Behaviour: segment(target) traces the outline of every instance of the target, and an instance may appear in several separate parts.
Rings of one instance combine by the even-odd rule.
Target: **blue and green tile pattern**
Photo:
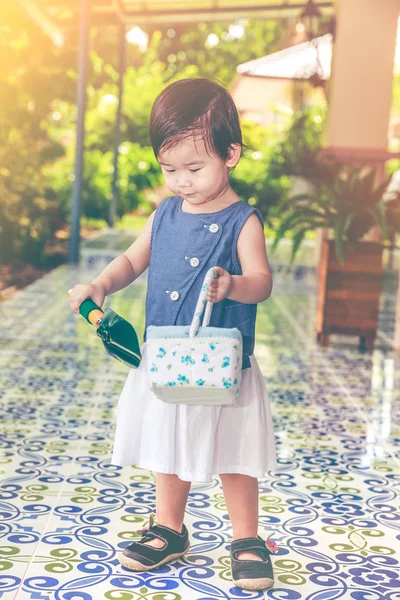
[[[191,552],[181,561],[151,573],[133,573],[120,566],[117,555],[134,538],[155,510],[155,490],[153,474],[134,467],[117,467],[110,464],[117,401],[128,370],[105,354],[102,344],[88,324],[68,309],[66,291],[78,281],[88,281],[103,267],[101,253],[93,259],[86,258],[79,267],[62,266],[0,305],[2,332],[0,339],[1,458],[0,462],[0,600],[231,600],[263,598],[282,600],[400,600],[400,363],[390,350],[395,285],[386,285],[382,300],[381,330],[374,353],[359,354],[353,341],[338,337],[329,348],[320,348],[314,343],[315,281],[312,269],[295,270],[276,268],[273,298],[259,307],[256,352],[270,394],[280,468],[260,481],[260,536],[272,532],[280,551],[274,555],[275,587],[264,593],[239,590],[231,582],[229,556],[231,529],[219,478],[208,484],[192,484],[185,520],[191,535]],[[107,300],[111,307],[133,323],[141,337],[144,324],[145,276]]]

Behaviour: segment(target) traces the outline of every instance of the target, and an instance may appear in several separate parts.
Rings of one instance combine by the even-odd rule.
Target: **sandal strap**
[[[154,514],[150,514],[148,527],[138,530],[137,529],[137,534],[144,536],[153,526],[155,523],[155,516]]]
[[[235,559],[240,552],[253,552],[259,555],[265,560],[273,553],[267,546],[265,541],[259,536],[256,537],[244,538],[237,540],[231,541],[231,554]]]
[[[164,526],[153,524],[147,529],[138,532],[142,534],[141,540],[135,540],[124,549],[123,554],[129,558],[148,567],[155,565],[166,559],[170,555],[181,555],[185,553],[189,547],[188,532],[184,524],[181,533]],[[157,548],[145,543],[157,537],[164,542],[163,548]]]
[[[142,529],[137,530],[137,534],[141,535],[141,540],[140,538],[139,543],[145,543],[154,539],[157,538],[166,543],[167,543],[165,536],[165,531],[163,535],[162,532],[155,522],[155,514],[150,514],[148,526]]]
[[[157,525],[153,525],[144,535],[140,541],[141,542],[146,541],[150,541],[151,539],[158,538],[166,543],[172,538],[176,537],[181,538],[185,535],[180,533],[176,531],[166,527]]]
[[[164,534],[157,529],[157,526],[153,526],[152,529],[143,534],[140,540],[138,541],[141,543],[145,543],[154,539],[157,538],[164,542],[164,543],[168,543],[164,531]]]
[[[138,543],[144,543],[150,541],[155,538],[159,539],[168,545],[168,537],[171,538],[171,536],[180,539],[184,538],[187,533],[185,525],[183,525],[182,534],[168,527],[155,524],[155,515],[151,514],[149,518],[149,522],[148,527],[138,530],[137,529],[137,533],[142,536]]]

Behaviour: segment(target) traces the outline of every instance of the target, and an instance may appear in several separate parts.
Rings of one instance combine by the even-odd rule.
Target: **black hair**
[[[208,153],[216,155],[225,161],[228,157],[228,151],[231,145],[238,144],[243,148],[242,134],[239,121],[238,111],[230,94],[224,87],[212,81],[202,78],[181,79],[169,85],[159,94],[153,105],[150,118],[149,134],[154,153],[157,158],[161,149],[170,149],[184,139],[202,137]]]

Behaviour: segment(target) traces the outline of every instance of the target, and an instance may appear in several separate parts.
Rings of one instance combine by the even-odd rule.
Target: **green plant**
[[[315,163],[322,144],[322,139],[326,121],[326,104],[306,108],[301,111],[294,113],[280,135],[278,140],[274,144],[270,159],[270,175],[275,178],[283,176],[297,176],[306,177],[315,173]]]
[[[306,178],[312,186],[312,192],[293,195],[281,204],[280,209],[281,217],[272,248],[274,251],[284,235],[290,232],[292,239],[292,262],[308,230],[327,229],[333,230],[336,252],[339,262],[344,264],[344,242],[348,242],[351,248],[374,226],[378,226],[384,240],[390,240],[393,233],[400,232],[400,200],[398,195],[389,200],[384,196],[392,177],[391,175],[380,184],[376,185],[377,167],[367,169],[365,166],[355,166],[322,158],[316,158],[313,173]]]

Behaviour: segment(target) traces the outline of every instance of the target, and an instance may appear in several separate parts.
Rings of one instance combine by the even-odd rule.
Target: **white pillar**
[[[392,100],[393,74],[398,19],[400,11],[400,0],[339,0],[337,12],[337,33],[334,46],[332,77],[329,84],[329,108],[327,134],[327,145],[336,148],[387,151],[389,120]]]
[[[399,274],[398,286],[396,306],[395,319],[395,325],[394,344],[394,348],[397,354],[400,354],[400,276]]]
[[[398,20],[400,9],[400,0],[337,0],[337,30],[333,53],[332,77],[329,83],[329,105],[327,129],[325,144],[330,153],[340,159],[382,165],[380,176],[382,179],[384,162],[391,157],[387,151],[389,125],[392,97],[394,61]],[[394,346],[400,353],[400,281],[399,283]],[[371,232],[370,239],[376,238],[376,232]]]

